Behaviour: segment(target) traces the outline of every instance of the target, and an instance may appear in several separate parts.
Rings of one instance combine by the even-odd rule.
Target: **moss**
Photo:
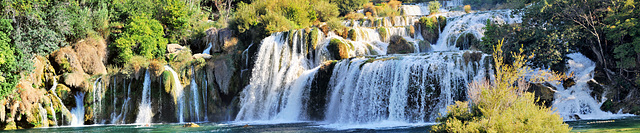
[[[387,48],[387,54],[402,54],[411,53],[415,51],[415,46],[410,43],[406,41],[403,37],[398,35],[395,35],[391,37],[389,45]]]
[[[408,26],[409,34],[412,38],[415,37],[415,30],[414,26]]]
[[[314,50],[316,50],[318,42],[319,38],[318,40],[319,29],[316,27],[314,28],[312,28],[314,29],[310,31],[309,36],[307,42],[308,43],[307,46],[308,46]]]
[[[331,39],[329,44],[327,47],[327,49],[331,54],[334,58],[335,60],[339,60],[349,58],[349,51],[346,44],[340,40],[338,39]]]
[[[385,40],[387,37],[387,30],[385,28],[381,27],[379,29],[378,27],[378,32],[380,35],[381,40]]]
[[[351,40],[356,41],[357,41],[356,38],[356,31],[354,29],[350,29],[348,32],[348,36]]]

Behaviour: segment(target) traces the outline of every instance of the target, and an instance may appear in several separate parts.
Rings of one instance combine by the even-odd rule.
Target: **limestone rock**
[[[223,29],[211,28],[205,31],[206,35],[204,39],[202,39],[206,41],[205,45],[212,45],[212,47],[210,53],[218,53],[226,51],[231,51],[230,49],[238,42],[237,38],[232,35],[234,35],[234,31],[230,29],[226,28]],[[204,46],[207,47],[209,46]]]
[[[107,45],[105,40],[100,38],[95,39],[93,38],[87,38],[76,43],[72,44],[73,48],[75,51],[81,64],[81,65],[85,72],[91,75],[102,74],[106,74],[107,72],[104,62],[106,62]]]
[[[223,59],[221,60],[216,60],[214,63],[214,73],[216,82],[220,87],[220,88],[224,94],[228,94],[229,92],[229,85],[234,72],[232,66],[226,62],[227,61]]]
[[[387,48],[387,54],[401,54],[412,53],[415,51],[415,47],[410,43],[405,40],[402,36],[397,35],[393,35],[390,39],[390,42],[388,47]]]
[[[167,44],[167,53],[171,54],[172,53],[176,53],[186,48],[178,44]]]
[[[193,57],[195,59],[203,58],[206,59],[210,59],[213,57],[211,55],[207,54],[194,54]]]

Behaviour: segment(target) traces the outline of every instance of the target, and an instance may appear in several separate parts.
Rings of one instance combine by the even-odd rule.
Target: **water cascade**
[[[102,85],[102,77],[100,77],[96,79],[93,85],[93,92],[94,90],[93,97],[93,103],[94,101],[93,110],[94,116],[98,116],[99,113],[103,112],[102,100],[104,89]],[[103,124],[104,122],[104,120],[99,121],[97,117],[94,117],[94,122]]]
[[[146,123],[151,123],[152,117],[151,103],[150,88],[151,81],[150,77],[150,73],[148,69],[145,72],[145,77],[143,83],[143,88],[141,102],[139,103],[138,110],[138,114],[135,123],[141,124]]]
[[[41,124],[46,127],[50,126],[49,125],[49,119],[47,117],[47,110],[43,108],[41,104],[38,104],[40,119]],[[53,111],[55,111],[54,109]]]
[[[512,18],[511,10],[496,10],[494,11],[485,11],[467,14],[459,16],[452,16],[448,17],[447,24],[442,32],[439,37],[436,45],[432,46],[435,51],[445,51],[452,50],[456,49],[455,45],[458,38],[462,35],[468,33],[473,34],[476,39],[484,37],[484,29],[488,19],[494,23],[506,24],[521,23],[521,17],[515,15]]]
[[[200,120],[200,104],[198,86],[195,80],[195,70],[191,66],[192,74],[190,88],[191,90],[193,95],[190,97],[192,97],[191,102],[194,102],[191,104],[192,106],[190,109],[191,114],[195,114],[195,119],[193,119],[191,120],[194,121],[199,122]],[[191,117],[193,118],[193,116]]]
[[[72,108],[71,112],[72,116],[71,126],[79,126],[84,125],[84,112],[85,114],[83,99],[84,101],[84,93],[80,92],[77,92],[75,96],[76,107]]]
[[[184,89],[181,83],[178,75],[170,66],[166,65],[165,68],[165,70],[169,70],[171,73],[173,77],[174,81],[174,85],[173,92],[174,96],[177,96],[177,103],[176,114],[178,115],[178,119],[179,123],[184,123],[184,105],[185,107],[183,90]]]
[[[592,91],[589,86],[588,82],[596,82],[593,78],[596,63],[579,53],[567,54],[567,56],[572,59],[568,61],[568,65],[569,69],[567,73],[571,73],[575,74],[571,77],[575,80],[575,85],[565,88],[561,85],[556,85],[557,91],[554,96],[553,107],[562,116],[564,120],[589,119],[605,119],[624,116],[632,116],[629,114],[614,114],[610,112],[604,112],[599,108],[606,99],[603,94],[602,101],[599,101],[590,95]],[[574,115],[580,116],[577,119]]]

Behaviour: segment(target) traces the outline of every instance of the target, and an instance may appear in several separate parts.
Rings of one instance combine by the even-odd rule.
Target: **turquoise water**
[[[314,122],[300,122],[302,123],[270,124],[251,125],[246,128],[244,124],[230,123],[199,123],[199,127],[184,128],[182,124],[153,124],[149,127],[145,127],[137,125],[97,125],[78,127],[64,127],[44,128],[26,129],[10,131],[8,132],[406,132],[413,133],[429,131],[432,124],[422,124],[398,126],[384,127],[385,124],[375,125],[377,124],[356,126],[352,128],[329,128],[336,125],[325,125]],[[604,120],[588,120],[572,121],[566,122],[573,128],[572,132],[640,132],[640,117],[625,117],[627,118]]]
[[[311,122],[305,123],[272,124],[244,126],[246,125],[230,124],[204,123],[199,123],[199,127],[194,127],[188,128],[182,127],[182,124],[155,124],[148,127],[143,127],[136,125],[101,125],[78,127],[66,127],[44,128],[26,129],[10,131],[11,132],[266,132],[264,133],[273,132],[279,132],[277,133],[286,132],[373,132],[425,132],[430,130],[430,126],[426,125],[419,126],[397,127],[389,128],[367,129],[342,129],[326,128],[321,125]]]

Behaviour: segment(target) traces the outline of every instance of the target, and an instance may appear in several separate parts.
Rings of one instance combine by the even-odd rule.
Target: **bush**
[[[384,27],[380,27],[379,29],[378,27],[378,32],[380,35],[381,40],[385,40],[387,37],[387,31]]]
[[[470,5],[466,5],[464,6],[464,10],[466,13],[470,13],[471,11],[471,6]]]
[[[333,18],[337,17],[340,13],[338,10],[338,9],[337,5],[327,2],[329,1],[320,0],[315,3],[313,7],[315,11],[317,14],[319,20],[324,22],[328,21]]]
[[[541,75],[535,75],[533,78],[525,79],[527,73],[533,72],[525,66],[526,61],[522,55],[522,48],[519,53],[513,55],[516,60],[511,65],[507,65],[502,58],[501,42],[495,48],[493,55],[495,63],[496,78],[491,82],[484,80],[472,82],[469,86],[468,96],[471,103],[462,102],[458,102],[454,105],[449,106],[447,113],[444,117],[436,119],[442,123],[432,127],[432,132],[568,132],[572,129],[563,122],[561,117],[549,108],[536,105],[534,95],[525,91],[529,87],[527,81],[533,82],[540,82],[558,80],[564,78],[561,74],[539,71]]]
[[[333,19],[328,22],[327,23],[328,28],[329,26],[329,30],[337,30],[345,28],[345,27],[340,20],[341,19],[334,18],[336,19]]]
[[[19,57],[15,57],[21,54],[19,50],[16,50],[15,46],[11,42],[10,35],[13,30],[13,28],[11,24],[12,20],[6,19],[0,19],[0,100],[13,93],[20,78],[19,71],[20,73],[20,69],[18,66]]]
[[[441,6],[441,4],[437,1],[434,0],[434,1],[429,2],[428,8],[430,12],[430,14],[438,13]]]
[[[162,8],[163,14],[161,19],[162,23],[163,23],[167,26],[168,30],[169,41],[173,43],[179,43],[177,42],[186,38],[187,31],[191,26],[188,21],[191,16],[189,13],[189,9],[186,4],[184,0],[166,0]]]
[[[256,0],[250,4],[246,4],[242,2],[238,5],[236,16],[233,20],[230,21],[230,26],[241,33],[245,32],[252,29],[263,32],[262,34],[267,34],[284,31],[287,31],[291,29],[297,29],[311,26],[311,23],[317,20],[319,16],[314,8],[315,5],[307,0],[279,0],[275,1],[261,0]],[[323,19],[331,19],[331,11],[327,14],[322,14]],[[322,3],[321,1],[316,3]]]
[[[364,18],[364,15],[360,13],[350,13],[346,15],[345,14],[345,19],[352,20],[359,20]]]
[[[331,2],[337,5],[341,15],[345,15],[358,9],[362,8],[363,5],[367,3],[368,3],[369,0],[336,0]]]
[[[145,15],[140,16],[134,16],[131,18],[131,22],[126,25],[123,37],[119,38],[113,43],[110,46],[111,51],[117,56],[113,59],[117,63],[124,63],[132,57],[134,52],[136,55],[140,55],[148,59],[159,58],[163,58],[166,51],[167,39],[163,38],[164,34],[162,26],[156,19],[152,19]]]

